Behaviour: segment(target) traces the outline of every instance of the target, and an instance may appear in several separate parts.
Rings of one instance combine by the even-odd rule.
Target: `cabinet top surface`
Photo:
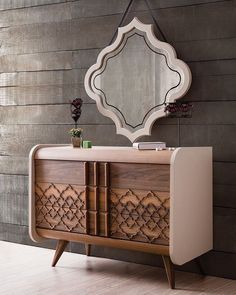
[[[37,159],[62,160],[83,161],[90,161],[113,162],[122,162],[145,163],[149,163],[170,164],[171,158],[174,151],[166,150],[161,151],[149,150],[137,150],[131,147],[113,147],[95,146],[90,149],[74,148],[70,145],[60,146],[48,146],[40,145],[35,151],[34,158]]]
[[[131,147],[95,146],[89,149],[78,148],[74,148],[70,145],[38,145],[33,148],[30,153],[30,159],[60,160],[75,161],[86,161],[109,162],[143,163],[164,164],[169,164],[174,163],[175,159],[181,154],[184,155],[187,153],[191,153],[191,157],[202,157],[202,153],[206,153],[211,155],[212,151],[212,147],[179,147],[172,150],[164,150],[160,151],[150,150],[138,150]]]

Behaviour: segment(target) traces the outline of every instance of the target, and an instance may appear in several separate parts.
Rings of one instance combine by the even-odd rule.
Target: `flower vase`
[[[71,140],[73,148],[78,148],[82,147],[82,137],[81,136],[79,137],[71,137]]]

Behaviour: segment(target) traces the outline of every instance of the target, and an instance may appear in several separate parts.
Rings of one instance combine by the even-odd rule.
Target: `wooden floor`
[[[236,294],[236,281],[213,277],[203,277],[195,274],[180,272],[176,272],[176,290],[170,290],[167,281],[165,273],[163,269],[154,267],[105,259],[70,253],[64,253],[56,268],[50,267],[54,251],[46,249],[4,242],[0,242],[0,295],[35,295],[39,294],[50,295],[85,295],[83,294],[104,295],[124,295],[177,294],[187,295],[194,294],[219,294],[232,295]]]

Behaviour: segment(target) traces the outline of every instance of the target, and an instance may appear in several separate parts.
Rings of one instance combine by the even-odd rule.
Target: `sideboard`
[[[181,265],[195,258],[212,249],[213,234],[212,233],[212,147],[183,147],[172,150],[154,151],[141,151],[126,147],[94,147],[90,149],[73,148],[68,145],[37,145],[30,151],[29,184],[29,227],[32,240],[39,242],[46,238],[59,240],[52,265],[55,266],[69,241],[84,243],[86,247],[86,252],[89,256],[91,244],[127,249],[162,255],[170,287],[174,288],[175,284],[173,264]]]

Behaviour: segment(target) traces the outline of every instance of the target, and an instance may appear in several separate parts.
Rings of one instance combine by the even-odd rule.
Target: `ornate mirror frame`
[[[149,24],[144,24],[135,17],[129,24],[123,27],[119,27],[117,37],[113,44],[103,49],[98,56],[96,64],[92,65],[87,72],[85,78],[85,89],[88,95],[96,102],[99,112],[113,120],[116,126],[117,133],[125,136],[132,142],[145,135],[150,135],[152,126],[157,119],[165,116],[165,105],[171,103],[185,95],[191,84],[191,73],[187,64],[177,58],[175,50],[170,44],[158,40],[154,34],[153,25]],[[164,56],[166,65],[172,72],[178,73],[179,77],[179,82],[173,87],[172,87],[166,92],[163,103],[155,106],[150,106],[150,110],[145,115],[145,121],[143,120],[140,128],[138,128],[139,125],[135,126],[132,132],[128,127],[124,117],[117,107],[107,104],[105,93],[96,86],[95,79],[106,70],[107,61],[118,55],[124,48],[129,37],[136,34],[141,35],[149,49],[159,55]],[[119,115],[119,111],[123,117],[124,121]],[[114,107],[114,112],[111,108]],[[160,69],[160,74],[162,73]],[[166,76],[161,78],[166,78]]]

